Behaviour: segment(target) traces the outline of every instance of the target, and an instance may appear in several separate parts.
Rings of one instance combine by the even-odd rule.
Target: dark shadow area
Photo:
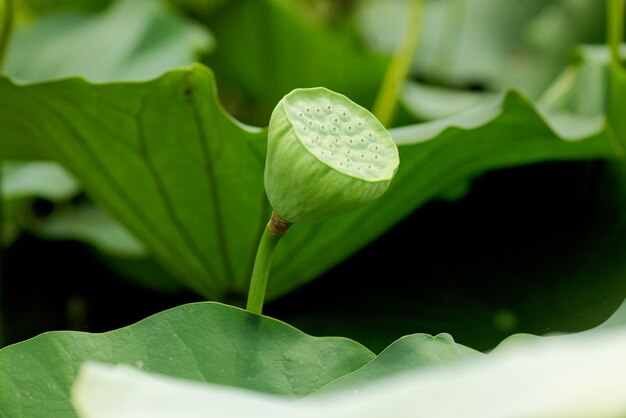
[[[478,349],[489,349],[511,333],[528,332],[537,334],[583,330],[592,327],[608,317],[626,296],[624,231],[619,222],[622,206],[615,200],[610,167],[598,162],[574,163],[543,164],[494,172],[479,178],[465,197],[457,202],[431,201],[360,252],[313,282],[266,306],[265,314],[276,317],[314,335],[340,335],[356,339],[376,351],[403,335],[420,332],[434,334],[447,331],[459,342]],[[66,329],[101,332],[123,327],[160,311],[202,298],[188,291],[166,293],[148,289],[122,278],[85,245],[71,242],[50,242],[25,234],[5,254],[5,275],[1,288],[5,343],[18,342],[46,331]]]

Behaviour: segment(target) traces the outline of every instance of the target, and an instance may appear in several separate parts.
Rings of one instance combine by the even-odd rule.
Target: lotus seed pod
[[[341,95],[324,88],[295,89],[278,103],[272,114],[269,126],[268,147],[264,179],[267,195],[275,213],[289,223],[317,223],[366,204],[380,197],[387,189],[397,169],[399,162],[398,150],[389,133],[370,112]]]

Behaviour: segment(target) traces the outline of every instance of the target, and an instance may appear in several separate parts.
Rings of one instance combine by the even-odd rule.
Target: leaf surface
[[[623,388],[626,383],[626,360],[623,355],[626,345],[626,332],[622,326],[564,337],[543,338],[532,341],[523,340],[485,356],[472,356],[465,361],[442,367],[419,369],[332,394],[309,397],[296,402],[239,389],[197,384],[155,375],[149,375],[130,368],[88,364],[81,372],[74,389],[74,403],[85,418],[98,418],[113,415],[120,417],[195,417],[199,414],[229,417],[292,417],[305,418],[317,416],[344,418],[351,417],[375,417],[508,418],[552,417],[556,418],[599,417],[605,418],[620,417],[626,413],[626,400],[623,395]]]
[[[206,30],[177,16],[159,0],[153,1],[63,0],[59,1],[39,0],[25,0],[18,5],[18,13],[33,14],[35,19],[18,25],[13,36],[4,70],[14,78],[23,81],[46,80],[71,75],[79,75],[97,81],[151,78],[170,68],[191,64],[200,52],[206,52],[212,45],[212,38]],[[2,192],[7,206],[4,227],[15,238],[21,228],[38,229],[40,220],[33,224],[29,208],[33,198],[38,197],[61,203],[79,192],[79,187],[73,179],[63,173],[63,169],[50,162],[29,162],[20,167],[18,162],[11,162],[5,170]],[[55,222],[53,236],[60,238],[87,237],[85,241],[125,256],[132,256],[138,245],[128,245],[133,238],[113,224],[114,234],[108,234],[104,228],[87,230],[84,223],[73,224],[68,218],[64,223]],[[72,183],[72,192],[59,196],[59,187]],[[92,209],[91,214],[102,219],[107,215],[96,214]],[[109,8],[99,13],[92,13],[110,4]],[[116,243],[110,241],[113,235],[120,236]],[[77,234],[78,230],[89,233]],[[21,200],[15,201],[17,194]]]
[[[227,293],[245,293],[257,240],[267,220],[267,204],[263,188],[264,132],[258,129],[246,128],[232,120],[216,103],[212,74],[203,67],[195,66],[190,69],[171,72],[153,82],[101,85],[95,85],[76,79],[20,87],[5,79],[0,82],[1,125],[11,134],[2,137],[2,152],[12,157],[28,156],[53,159],[63,164],[78,178],[90,195],[133,233],[176,276],[190,287],[210,298],[220,299]]]
[[[254,315],[240,309],[215,303],[199,303],[186,305],[155,315],[128,327],[102,334],[92,334],[68,331],[47,333],[0,350],[0,410],[7,416],[18,418],[42,415],[67,418],[73,415],[69,396],[71,386],[81,364],[87,360],[127,364],[145,370],[198,381],[216,383],[294,397],[307,395],[325,384],[362,366],[374,357],[370,351],[352,340],[331,337],[323,338],[311,337],[286,324],[270,318]]]
[[[451,365],[464,360],[471,356],[479,355],[480,352],[456,343],[450,334],[441,334],[434,336],[426,334],[412,334],[398,339],[385,349],[373,360],[361,368],[336,380],[334,380],[315,393],[324,393],[339,390],[344,390],[354,387],[363,385],[394,374],[422,367],[443,366]]]
[[[11,135],[1,136],[3,157],[51,158],[62,163],[79,179],[91,197],[117,219],[181,281],[209,298],[220,299],[228,295],[245,295],[258,239],[270,214],[263,186],[265,131],[242,126],[225,114],[215,99],[216,92],[212,73],[198,64],[186,70],[173,71],[151,82],[96,85],[75,79],[19,87],[7,79],[0,81],[0,128]],[[348,257],[427,201],[440,196],[450,197],[459,187],[485,171],[544,161],[610,159],[616,155],[596,117],[587,119],[575,139],[559,136],[556,124],[552,127],[522,95],[511,91],[502,98],[480,108],[429,123],[391,130],[400,148],[401,167],[388,192],[375,203],[321,225],[296,225],[283,239],[277,250],[267,296],[274,298],[304,284]]]

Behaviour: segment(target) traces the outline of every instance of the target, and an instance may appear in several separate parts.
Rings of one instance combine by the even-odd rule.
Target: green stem
[[[617,157],[623,160],[626,156],[626,125],[624,117],[624,111],[626,104],[622,92],[626,90],[626,72],[622,69],[620,51],[624,36],[624,26],[625,0],[607,0],[607,40],[611,55],[611,74],[609,86],[607,110],[607,119],[608,117],[607,129],[608,137]]]
[[[5,0],[5,4],[2,22],[2,26],[0,34],[0,71],[2,68],[3,62],[7,51],[12,32],[13,26],[13,15],[14,11],[13,4],[13,0]]]
[[[407,19],[407,24],[403,39],[401,43],[398,47],[389,65],[384,78],[375,103],[373,107],[373,113],[384,126],[388,127],[392,121],[394,115],[402,85],[408,74],[413,57],[417,47],[421,31],[421,20],[424,3],[424,0],[410,0],[409,11]]]
[[[265,229],[260,241],[253,269],[248,297],[246,309],[252,313],[261,314],[264,302],[271,264],[274,251],[280,239],[291,225],[272,214],[272,218]]]
[[[616,67],[621,67],[620,48],[624,35],[624,23],[625,5],[624,0],[608,0],[607,7],[607,29],[608,33],[607,35],[609,46],[611,53],[611,64]]]

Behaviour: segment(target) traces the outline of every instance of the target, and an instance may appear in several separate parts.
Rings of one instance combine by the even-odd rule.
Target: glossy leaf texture
[[[144,373],[126,366],[113,367],[102,365],[88,364],[81,372],[73,390],[74,403],[84,418],[116,417],[191,417],[202,416],[243,417],[251,416],[264,417],[373,417],[510,418],[553,417],[558,418],[597,417],[610,418],[623,416],[626,411],[626,400],[623,395],[623,388],[626,383],[626,362],[623,353],[626,348],[626,331],[623,326],[625,312],[622,307],[605,325],[590,331],[572,335],[511,341],[488,355],[467,357],[464,361],[448,364],[444,367],[406,369],[403,373],[384,379],[378,379],[329,394],[309,397],[296,402],[240,389],[201,384]]]
[[[335,337],[320,338],[309,336],[286,324],[270,318],[254,315],[240,309],[215,303],[199,303],[186,305],[155,315],[128,327],[102,334],[93,334],[64,331],[47,333],[0,350],[0,410],[4,415],[16,418],[39,416],[60,417],[66,418],[74,415],[69,396],[72,384],[81,364],[88,360],[131,365],[140,369],[198,381],[215,383],[293,397],[301,397],[311,393],[327,383],[362,366],[374,358],[374,354],[354,341]]]
[[[150,82],[97,85],[75,79],[21,86],[6,79],[0,82],[0,129],[13,134],[0,137],[2,158],[51,158],[63,164],[79,179],[91,197],[133,233],[159,261],[186,285],[207,297],[219,300],[246,292],[258,238],[268,218],[269,209],[263,187],[265,132],[243,126],[226,115],[217,102],[212,72],[198,64],[189,69],[174,71]],[[435,122],[391,130],[400,148],[400,168],[387,193],[376,203],[318,226],[296,225],[283,239],[276,254],[267,296],[274,298],[308,282],[354,253],[428,200],[438,197],[454,198],[471,179],[489,170],[545,161],[611,159],[615,155],[598,118],[589,118],[575,140],[554,133],[563,130],[557,125],[551,126],[523,96],[511,91],[490,105]]]

